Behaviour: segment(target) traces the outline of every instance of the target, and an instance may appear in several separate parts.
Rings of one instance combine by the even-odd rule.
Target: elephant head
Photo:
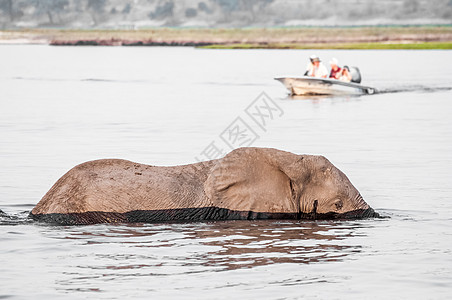
[[[354,187],[345,174],[333,165],[329,160],[322,156],[308,155],[299,155],[274,149],[256,148],[240,148],[230,153],[216,163],[211,172],[205,184],[206,193],[215,206],[237,211],[259,213],[264,216],[277,218],[285,214],[291,214],[298,219],[328,219],[377,217],[378,215],[363,199],[358,190]]]

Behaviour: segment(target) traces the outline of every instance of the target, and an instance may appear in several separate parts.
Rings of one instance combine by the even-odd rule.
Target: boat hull
[[[376,89],[359,84],[350,82],[346,82],[334,79],[307,77],[282,77],[274,79],[281,82],[289,91],[293,95],[357,95],[372,94],[376,93]]]

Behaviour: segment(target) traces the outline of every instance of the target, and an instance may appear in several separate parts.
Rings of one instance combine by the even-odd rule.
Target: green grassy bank
[[[356,50],[369,50],[373,49],[378,50],[402,49],[409,50],[452,50],[452,42],[423,42],[415,43],[417,42],[409,43],[387,43],[375,42],[373,43],[328,43],[306,44],[222,44],[201,46],[200,48],[213,49],[333,49]]]

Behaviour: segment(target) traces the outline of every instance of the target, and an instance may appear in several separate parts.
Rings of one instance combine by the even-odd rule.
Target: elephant
[[[30,217],[38,221],[64,225],[77,225],[103,223],[145,223],[187,221],[277,219],[306,219],[310,220],[329,219],[348,219],[380,217],[366,202],[344,173],[323,156],[311,155],[301,155],[270,148],[243,147],[233,150],[222,158],[180,166],[152,166],[119,159],[104,159],[85,162],[71,169],[58,180],[31,211]]]

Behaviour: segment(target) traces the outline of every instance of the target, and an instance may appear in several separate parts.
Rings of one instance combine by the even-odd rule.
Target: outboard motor
[[[351,82],[358,83],[360,83],[362,79],[360,71],[358,67],[351,67],[344,66],[344,68],[347,67],[349,70],[350,74],[352,77]]]

